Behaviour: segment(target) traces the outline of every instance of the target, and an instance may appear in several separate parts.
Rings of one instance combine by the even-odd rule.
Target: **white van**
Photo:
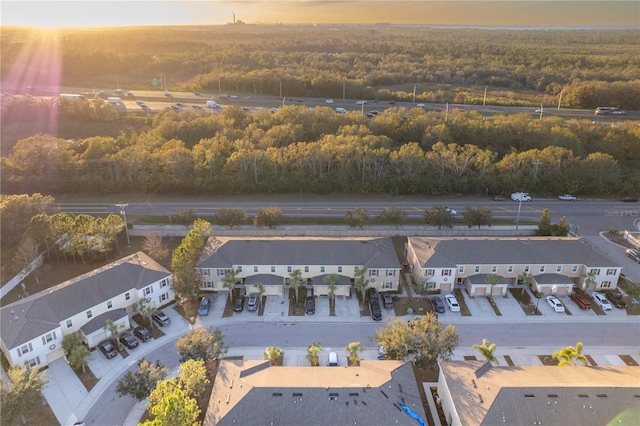
[[[330,366],[338,366],[338,357],[336,352],[331,352],[329,353],[328,364]]]
[[[343,114],[347,112],[345,108],[339,107],[337,107],[336,110],[337,113]]]
[[[527,193],[523,192],[516,192],[511,194],[511,199],[514,201],[521,201],[525,202],[528,201],[532,201],[532,200],[531,196]]]

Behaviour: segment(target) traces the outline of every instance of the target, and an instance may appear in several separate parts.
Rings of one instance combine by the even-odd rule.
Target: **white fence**
[[[42,263],[43,259],[43,255],[41,255],[34,261],[0,288],[0,298],[4,297],[7,294],[23,281],[32,271]]]

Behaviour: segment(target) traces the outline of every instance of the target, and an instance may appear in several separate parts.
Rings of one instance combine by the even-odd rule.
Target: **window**
[[[287,268],[287,272],[290,273],[292,272],[292,266],[288,266]]]
[[[393,289],[393,283],[391,282],[384,282],[383,285],[383,289]]]
[[[441,272],[441,276],[450,276],[451,274],[451,270],[449,269],[443,269]]]
[[[159,300],[160,298],[160,302],[164,302],[169,300],[168,292],[166,293],[161,294]]]
[[[126,293],[125,294],[125,299],[126,301],[130,300],[130,293],[128,292]]]
[[[508,273],[513,273],[514,270],[514,266],[513,265],[509,265],[508,268]]]
[[[529,273],[530,271],[530,265],[525,265],[524,270],[525,273]]]
[[[205,276],[210,276],[210,270],[208,269],[202,269],[201,272],[202,270],[202,275]]]
[[[320,268],[320,272],[323,273],[325,273],[325,266],[321,266]]]
[[[427,289],[430,290],[435,289],[436,287],[436,283],[431,281],[428,281],[427,284]]]
[[[386,276],[388,277],[397,275],[394,273],[397,272],[393,269],[388,269],[386,272]]]
[[[67,328],[71,328],[73,326],[72,321],[73,320],[70,319],[66,320],[66,326]]]
[[[612,284],[612,282],[610,281],[603,281],[600,283],[600,287],[603,288],[611,288]]]
[[[112,306],[112,301],[107,301],[106,306],[107,304],[107,309],[111,309],[113,305]]]
[[[616,273],[616,269],[612,268],[608,269],[607,270],[606,275],[615,275]]]
[[[458,272],[460,273],[464,273],[464,265],[460,265],[458,268]]]
[[[89,310],[87,312],[86,310],[86,315],[87,319],[91,319],[93,315],[92,316],[92,312],[93,311]]]
[[[304,268],[304,272],[307,273],[309,272],[309,266],[305,266]]]
[[[358,273],[359,269],[359,266],[355,266],[354,269],[354,273]]]
[[[475,273],[479,273],[481,268],[479,265],[475,265],[474,271]]]
[[[39,356],[29,360],[25,363],[29,369],[34,367],[39,364],[40,364],[40,361]]]
[[[274,272],[275,274],[276,270],[275,266],[271,266],[271,267],[270,269],[273,274]]]
[[[378,276],[378,270],[376,269],[370,269],[369,272],[369,276]]]
[[[557,265],[556,270],[557,273],[561,273],[562,271],[562,265]]]
[[[219,268],[217,272],[218,276],[225,276],[227,272],[227,270],[222,268]]]
[[[545,271],[546,267],[545,265],[541,265],[539,269],[540,273],[546,272]]]
[[[425,274],[427,276],[431,276],[435,275],[435,270],[433,269],[426,269]]]
[[[168,281],[167,279],[163,279],[160,283],[160,288],[163,288],[167,286],[168,285]]]
[[[599,275],[600,275],[600,269],[598,268],[594,268],[590,270],[590,274]]]
[[[42,337],[43,343],[43,345],[46,345],[48,343],[52,342],[56,337],[55,330],[54,332],[46,334],[46,335]]]
[[[242,272],[243,268],[242,270],[242,265],[238,265],[240,266],[237,266],[237,272],[240,272],[238,273]]]
[[[32,350],[32,346],[30,342],[29,344],[22,345],[18,350],[19,357],[31,351]]]
[[[214,288],[214,283],[212,282],[207,281],[206,283],[205,281],[205,288],[209,289]]]
[[[339,272],[337,273],[342,273],[342,266],[338,266],[337,271]]]
[[[153,287],[151,286],[149,286],[145,288],[144,287],[143,294],[146,296],[152,293],[153,291]]]
[[[254,266],[253,268],[253,272],[255,273],[259,272],[259,270],[258,266]]]
[[[492,265],[491,271],[492,273],[496,273],[497,271],[497,267],[498,269],[497,265]]]
[[[573,273],[576,273],[578,270],[578,265],[573,265],[572,270]]]

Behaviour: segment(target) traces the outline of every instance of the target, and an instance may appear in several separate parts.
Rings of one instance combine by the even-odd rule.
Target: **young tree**
[[[378,217],[378,221],[382,223],[388,223],[394,225],[397,229],[405,223],[407,219],[407,213],[402,209],[395,207],[389,207],[382,210]]]
[[[134,309],[144,318],[148,320],[151,330],[153,330],[153,323],[152,318],[153,314],[157,312],[157,308],[151,304],[151,298],[143,298],[134,304]]]
[[[453,228],[454,218],[450,211],[447,210],[446,207],[440,206],[435,206],[430,209],[424,210],[424,219],[426,224],[432,226],[437,226],[440,230],[442,227]]]
[[[223,286],[223,288],[225,288],[229,290],[229,297],[231,297],[232,293],[233,290],[238,280],[237,279],[237,275],[238,271],[236,269],[232,267],[233,268],[226,270],[225,275],[222,280]]]
[[[335,300],[335,292],[337,288],[336,284],[338,279],[338,275],[334,273],[326,275],[323,279],[323,280],[328,286],[328,295],[331,302],[332,304]]]
[[[541,236],[549,236],[552,234],[550,214],[548,209],[544,208],[539,223],[538,228],[536,231],[536,235]]]
[[[420,296],[420,300],[422,301],[423,297],[427,294],[430,289],[429,286],[429,281],[430,277],[426,276],[418,276],[412,275],[412,281],[414,292]]]
[[[350,342],[345,348],[345,350],[348,354],[349,361],[352,366],[360,366],[360,358],[359,354],[365,350],[365,347],[358,342]]]
[[[276,207],[270,207],[266,208],[260,208],[258,212],[254,218],[254,227],[260,227],[265,226],[271,229],[275,229],[280,225],[282,221],[282,217],[281,210]]]
[[[555,224],[551,225],[551,230],[553,235],[556,236],[567,236],[569,232],[569,225],[566,220],[566,216],[563,216],[558,224]]]
[[[356,208],[355,214],[349,211],[345,214],[345,220],[348,225],[353,228],[357,227],[362,230],[364,226],[368,223],[369,219],[369,215],[367,210],[363,208]]]
[[[220,226],[228,226],[231,230],[235,226],[246,224],[248,217],[244,209],[238,208],[233,209],[229,209],[221,208],[213,215],[212,220],[213,223]]]
[[[517,278],[519,284],[520,283],[529,286],[533,278],[531,274],[526,272],[522,272]],[[524,290],[524,285],[521,289],[521,294],[523,294]]]
[[[116,391],[119,396],[124,396],[129,395],[133,397],[139,402],[150,396],[151,392],[155,389],[159,381],[164,380],[168,373],[168,369],[157,360],[152,364],[143,357],[138,362],[138,371],[134,372],[128,371],[123,378],[118,381]]]
[[[470,228],[476,225],[479,230],[482,225],[491,226],[491,210],[487,208],[481,207],[469,207],[465,209],[463,221]]]
[[[148,254],[152,258],[159,262],[162,262],[167,260],[169,256],[169,250],[163,240],[163,237],[157,234],[150,234],[145,237],[142,246],[142,250]]]
[[[87,358],[92,354],[85,345],[81,344],[72,348],[68,355],[68,359],[69,363],[72,368],[77,369],[81,368],[83,373],[86,373],[86,367],[88,364]]]
[[[321,343],[317,341],[313,341],[307,348],[307,352],[306,359],[310,362],[311,366],[319,366],[319,354],[325,349],[321,345]]]
[[[201,255],[207,239],[211,232],[211,226],[208,222],[199,219],[193,222],[193,228],[185,237],[173,253],[171,268],[174,274],[173,286],[177,296],[180,298],[186,299],[193,303],[197,301],[201,284],[201,277],[195,272],[195,266]]]
[[[409,355],[413,355],[415,364],[423,367],[433,366],[436,361],[450,359],[459,341],[459,336],[454,326],[450,325],[443,328],[441,323],[433,314],[429,313],[409,323],[395,319],[389,320],[386,326],[377,330],[375,339],[379,346],[384,347],[387,358],[400,360]]]
[[[212,332],[204,328],[196,328],[191,330],[177,341],[176,345],[178,352],[181,357],[181,363],[190,359],[201,360],[206,363],[211,360],[219,359],[227,350],[223,342],[223,336],[221,331],[218,327]]]
[[[121,337],[121,333],[117,323],[107,318],[104,328],[105,331],[109,337],[114,343],[117,349],[120,350],[120,345],[119,338]]]
[[[499,363],[495,356],[496,344],[494,343],[490,345],[487,339],[483,339],[481,344],[474,344],[472,347],[473,349],[478,351],[487,361],[492,362]]]
[[[494,286],[498,284],[500,280],[499,276],[496,274],[491,273],[486,276],[485,280],[491,287],[491,295],[493,294],[493,290]]]
[[[151,392],[150,401],[147,407],[155,418],[142,423],[142,426],[172,426],[176,425],[185,426],[198,426],[197,419],[200,414],[200,410],[195,399],[187,396],[184,391],[180,389],[174,381],[170,380],[164,380],[159,382],[156,388]]]
[[[586,357],[582,354],[583,344],[582,342],[577,342],[576,347],[569,346],[558,351],[552,354],[552,359],[556,359],[559,361],[558,366],[576,366],[579,361],[585,366],[587,366],[588,362]]]
[[[18,271],[25,269],[30,271],[34,276],[37,282],[39,283],[39,270],[42,264],[38,259],[40,255],[40,249],[39,244],[36,239],[29,235],[25,235],[25,237],[21,240],[15,253],[13,259],[15,269]]]
[[[6,382],[3,375],[0,381],[0,398],[2,409],[0,412],[2,424],[9,424],[18,415],[23,415],[22,423],[26,425],[26,420],[23,413],[28,409],[37,406],[40,395],[47,382],[46,374],[44,370],[30,369],[25,366],[21,367],[15,366],[11,366],[6,374]]]
[[[366,266],[358,269],[355,273],[355,285],[361,296],[362,300],[363,306],[365,302],[365,293],[367,288],[369,284],[365,276],[367,270]]]
[[[191,359],[182,363],[179,368],[179,372],[176,378],[180,388],[184,391],[185,395],[197,399],[201,396],[210,382],[207,378],[207,370],[204,361]]]
[[[294,269],[289,275],[291,288],[294,290],[296,299],[296,304],[300,303],[299,302],[298,297],[298,289],[301,283],[302,279],[302,273],[300,269]]]
[[[284,355],[284,351],[281,350],[281,349],[274,346],[271,346],[267,348],[263,354],[263,359],[268,360],[269,360],[271,365],[273,366],[277,364],[278,359],[282,358]]]
[[[256,282],[258,283],[254,283],[254,287],[258,290],[258,306],[260,306],[262,302],[262,296],[265,292],[265,290],[264,285],[260,282]]]

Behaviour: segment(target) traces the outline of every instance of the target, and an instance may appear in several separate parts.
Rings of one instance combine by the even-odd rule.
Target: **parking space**
[[[524,318],[526,315],[523,310],[520,306],[518,301],[514,298],[509,295],[509,297],[496,296],[492,297],[496,305],[503,316]]]
[[[465,299],[465,301],[473,317],[480,317],[495,318],[496,316],[494,311],[489,302],[487,298],[481,296],[473,298],[469,297],[463,292]]]

